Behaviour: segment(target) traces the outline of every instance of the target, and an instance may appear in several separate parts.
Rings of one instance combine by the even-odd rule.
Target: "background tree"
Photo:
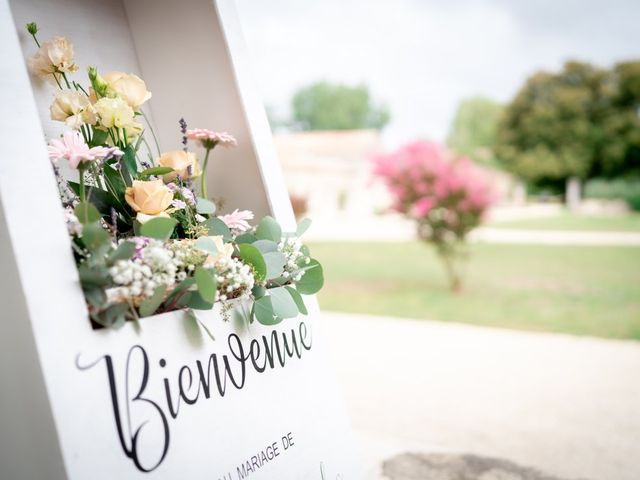
[[[468,156],[477,162],[491,164],[495,164],[493,148],[495,144],[498,123],[504,107],[500,104],[486,97],[473,97],[461,101],[459,105],[448,135],[447,142],[448,146],[458,154]]]
[[[368,87],[364,85],[352,86],[322,82],[318,82],[298,90],[292,100],[293,119],[295,124],[304,130],[342,130],[372,128],[381,129],[389,122],[390,115],[386,106],[375,106],[371,99]]]
[[[509,170],[533,184],[561,184],[572,176],[583,180],[598,176],[615,176],[628,173],[637,168],[640,153],[638,109],[640,105],[640,62],[619,63],[613,70],[600,69],[584,62],[567,62],[561,72],[555,73],[540,72],[533,75],[507,107],[498,127],[496,143],[496,153],[502,164]]]

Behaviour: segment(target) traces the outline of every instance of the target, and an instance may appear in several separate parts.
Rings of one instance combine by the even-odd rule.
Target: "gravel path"
[[[640,342],[612,341],[552,334],[540,334],[434,322],[325,312],[323,325],[333,363],[343,390],[370,479],[391,478],[382,476],[382,462],[404,453],[472,454],[498,458],[543,471],[551,477],[597,480],[638,480],[640,476]],[[505,474],[500,479],[519,479]]]

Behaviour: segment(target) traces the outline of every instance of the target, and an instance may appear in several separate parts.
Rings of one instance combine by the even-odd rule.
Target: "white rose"
[[[136,110],[144,103],[151,98],[152,94],[147,90],[145,82],[137,76],[133,74],[127,74],[123,72],[113,71],[105,74],[103,77],[107,84],[110,92],[120,97],[127,102],[129,106]]]
[[[122,98],[111,98],[105,97],[100,99],[94,104],[94,108],[100,119],[100,124],[106,128],[113,128],[111,127],[124,128],[130,127],[135,123],[134,118],[134,111]]]
[[[71,128],[78,130],[84,124],[95,124],[97,119],[92,106],[87,96],[81,92],[69,90],[57,91],[54,102],[50,105],[50,111],[51,119],[57,121],[64,122]]]
[[[45,79],[52,80],[52,75],[59,72],[72,73],[78,70],[78,66],[74,62],[74,49],[72,43],[68,41],[65,37],[55,37],[52,39],[43,43],[36,54],[29,58],[28,62],[30,70],[35,74]]]

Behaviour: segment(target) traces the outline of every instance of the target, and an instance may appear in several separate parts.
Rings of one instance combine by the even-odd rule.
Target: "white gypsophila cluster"
[[[255,281],[251,267],[247,265],[235,258],[221,258],[215,264],[217,287],[219,293],[218,298],[221,302],[225,302],[229,300],[248,296],[252,289]]]
[[[286,238],[283,238],[278,245],[278,250],[285,255],[287,261],[285,262],[284,271],[282,275],[286,279],[290,278],[296,282],[300,280],[304,272],[300,270],[300,266],[309,264],[311,259],[302,250],[302,243],[300,239],[295,237],[290,237]]]
[[[176,274],[176,279],[179,283],[192,274],[196,268],[204,263],[208,255],[200,249],[196,247],[193,241],[186,241],[174,240],[167,246],[173,253],[174,257],[174,261],[178,267],[178,270]]]
[[[165,247],[162,242],[155,240],[150,240],[148,244],[137,252],[133,259],[117,261],[108,271],[113,281],[118,287],[111,289],[108,293],[109,297],[113,299],[131,298],[143,296],[148,297],[152,295],[157,287],[161,285],[171,286],[175,283],[182,263],[180,259],[175,256],[173,251]]]

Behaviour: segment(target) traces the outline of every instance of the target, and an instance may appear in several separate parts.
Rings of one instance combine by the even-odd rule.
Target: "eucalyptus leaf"
[[[74,209],[74,214],[82,224],[87,224],[99,221],[101,219],[101,215],[97,208],[92,204],[86,201],[78,204]]]
[[[174,218],[159,217],[149,220],[140,226],[140,235],[160,240],[168,240],[172,235],[177,222]]]
[[[198,196],[197,201],[196,209],[198,213],[203,214],[214,214],[216,210],[216,205],[212,201]]]
[[[266,294],[266,290],[263,286],[259,285],[256,284],[252,289],[252,294],[255,300],[257,300],[261,298]]]
[[[136,179],[138,174],[137,170],[136,153],[134,146],[130,144],[124,150],[124,154],[121,161],[128,174],[131,179]]]
[[[124,241],[109,255],[108,259],[108,263],[112,264],[119,260],[127,260],[131,258],[135,254],[136,248],[135,244],[129,241]]]
[[[203,224],[208,228],[208,232],[210,236],[215,236],[222,235],[224,242],[229,242],[232,237],[231,231],[223,221],[218,218],[214,217],[206,220]]]
[[[278,250],[278,245],[276,242],[269,240],[258,240],[254,242],[251,244],[263,253],[266,253],[276,251]]]
[[[275,242],[279,242],[282,237],[282,231],[280,226],[274,218],[270,216],[265,216],[261,221],[258,226],[256,230],[256,237],[260,240],[270,240]]]
[[[255,246],[247,244],[239,244],[239,255],[242,260],[253,267],[256,280],[259,282],[263,281],[266,277],[268,269],[263,255]]]
[[[274,315],[274,313],[270,296],[265,296],[257,300],[254,304],[254,310],[253,312],[256,319],[260,324],[269,326],[270,325],[274,325],[282,321]]]
[[[211,238],[207,237],[199,237],[196,241],[195,246],[200,249],[212,255],[216,255],[218,253],[218,249],[215,243]]]
[[[206,269],[202,267],[197,267],[194,276],[198,290],[198,292],[204,301],[212,304],[215,302],[216,292],[216,281],[213,275]]]
[[[305,218],[299,222],[296,231],[296,236],[300,237],[307,231],[310,226],[312,222],[310,218]]]
[[[308,311],[305,304],[303,299],[299,292],[295,289],[287,285],[286,289],[289,293],[296,304],[299,312],[305,315],[308,315]]]
[[[263,254],[263,257],[266,263],[267,268],[266,277],[269,280],[277,278],[283,273],[284,266],[286,263],[286,259],[285,255],[280,252],[268,252]]]
[[[99,250],[103,250],[106,251],[110,246],[111,237],[107,231],[103,228],[99,222],[95,222],[84,226],[83,225],[82,240],[86,248],[95,253]]]
[[[182,296],[178,302],[179,307],[185,307],[192,308],[198,310],[209,310],[213,308],[213,302],[209,302],[205,301],[197,291],[188,291]]]
[[[95,286],[108,286],[111,282],[111,278],[106,267],[90,267],[85,264],[80,264],[78,267],[80,282],[83,288],[89,289]]]
[[[159,285],[154,291],[151,297],[149,297],[143,301],[139,308],[140,316],[145,317],[153,315],[163,302],[167,287],[166,285]]]
[[[239,244],[246,243],[252,244],[256,242],[258,238],[254,235],[249,233],[243,233],[245,234],[238,235],[235,239],[235,243]]]
[[[324,283],[323,269],[319,262],[312,258],[307,269],[300,280],[296,284],[296,288],[299,293],[309,295],[317,293],[322,287]]]
[[[297,305],[287,289],[283,287],[279,287],[268,290],[274,314],[278,317],[285,319],[286,318],[295,318],[299,313]]]

